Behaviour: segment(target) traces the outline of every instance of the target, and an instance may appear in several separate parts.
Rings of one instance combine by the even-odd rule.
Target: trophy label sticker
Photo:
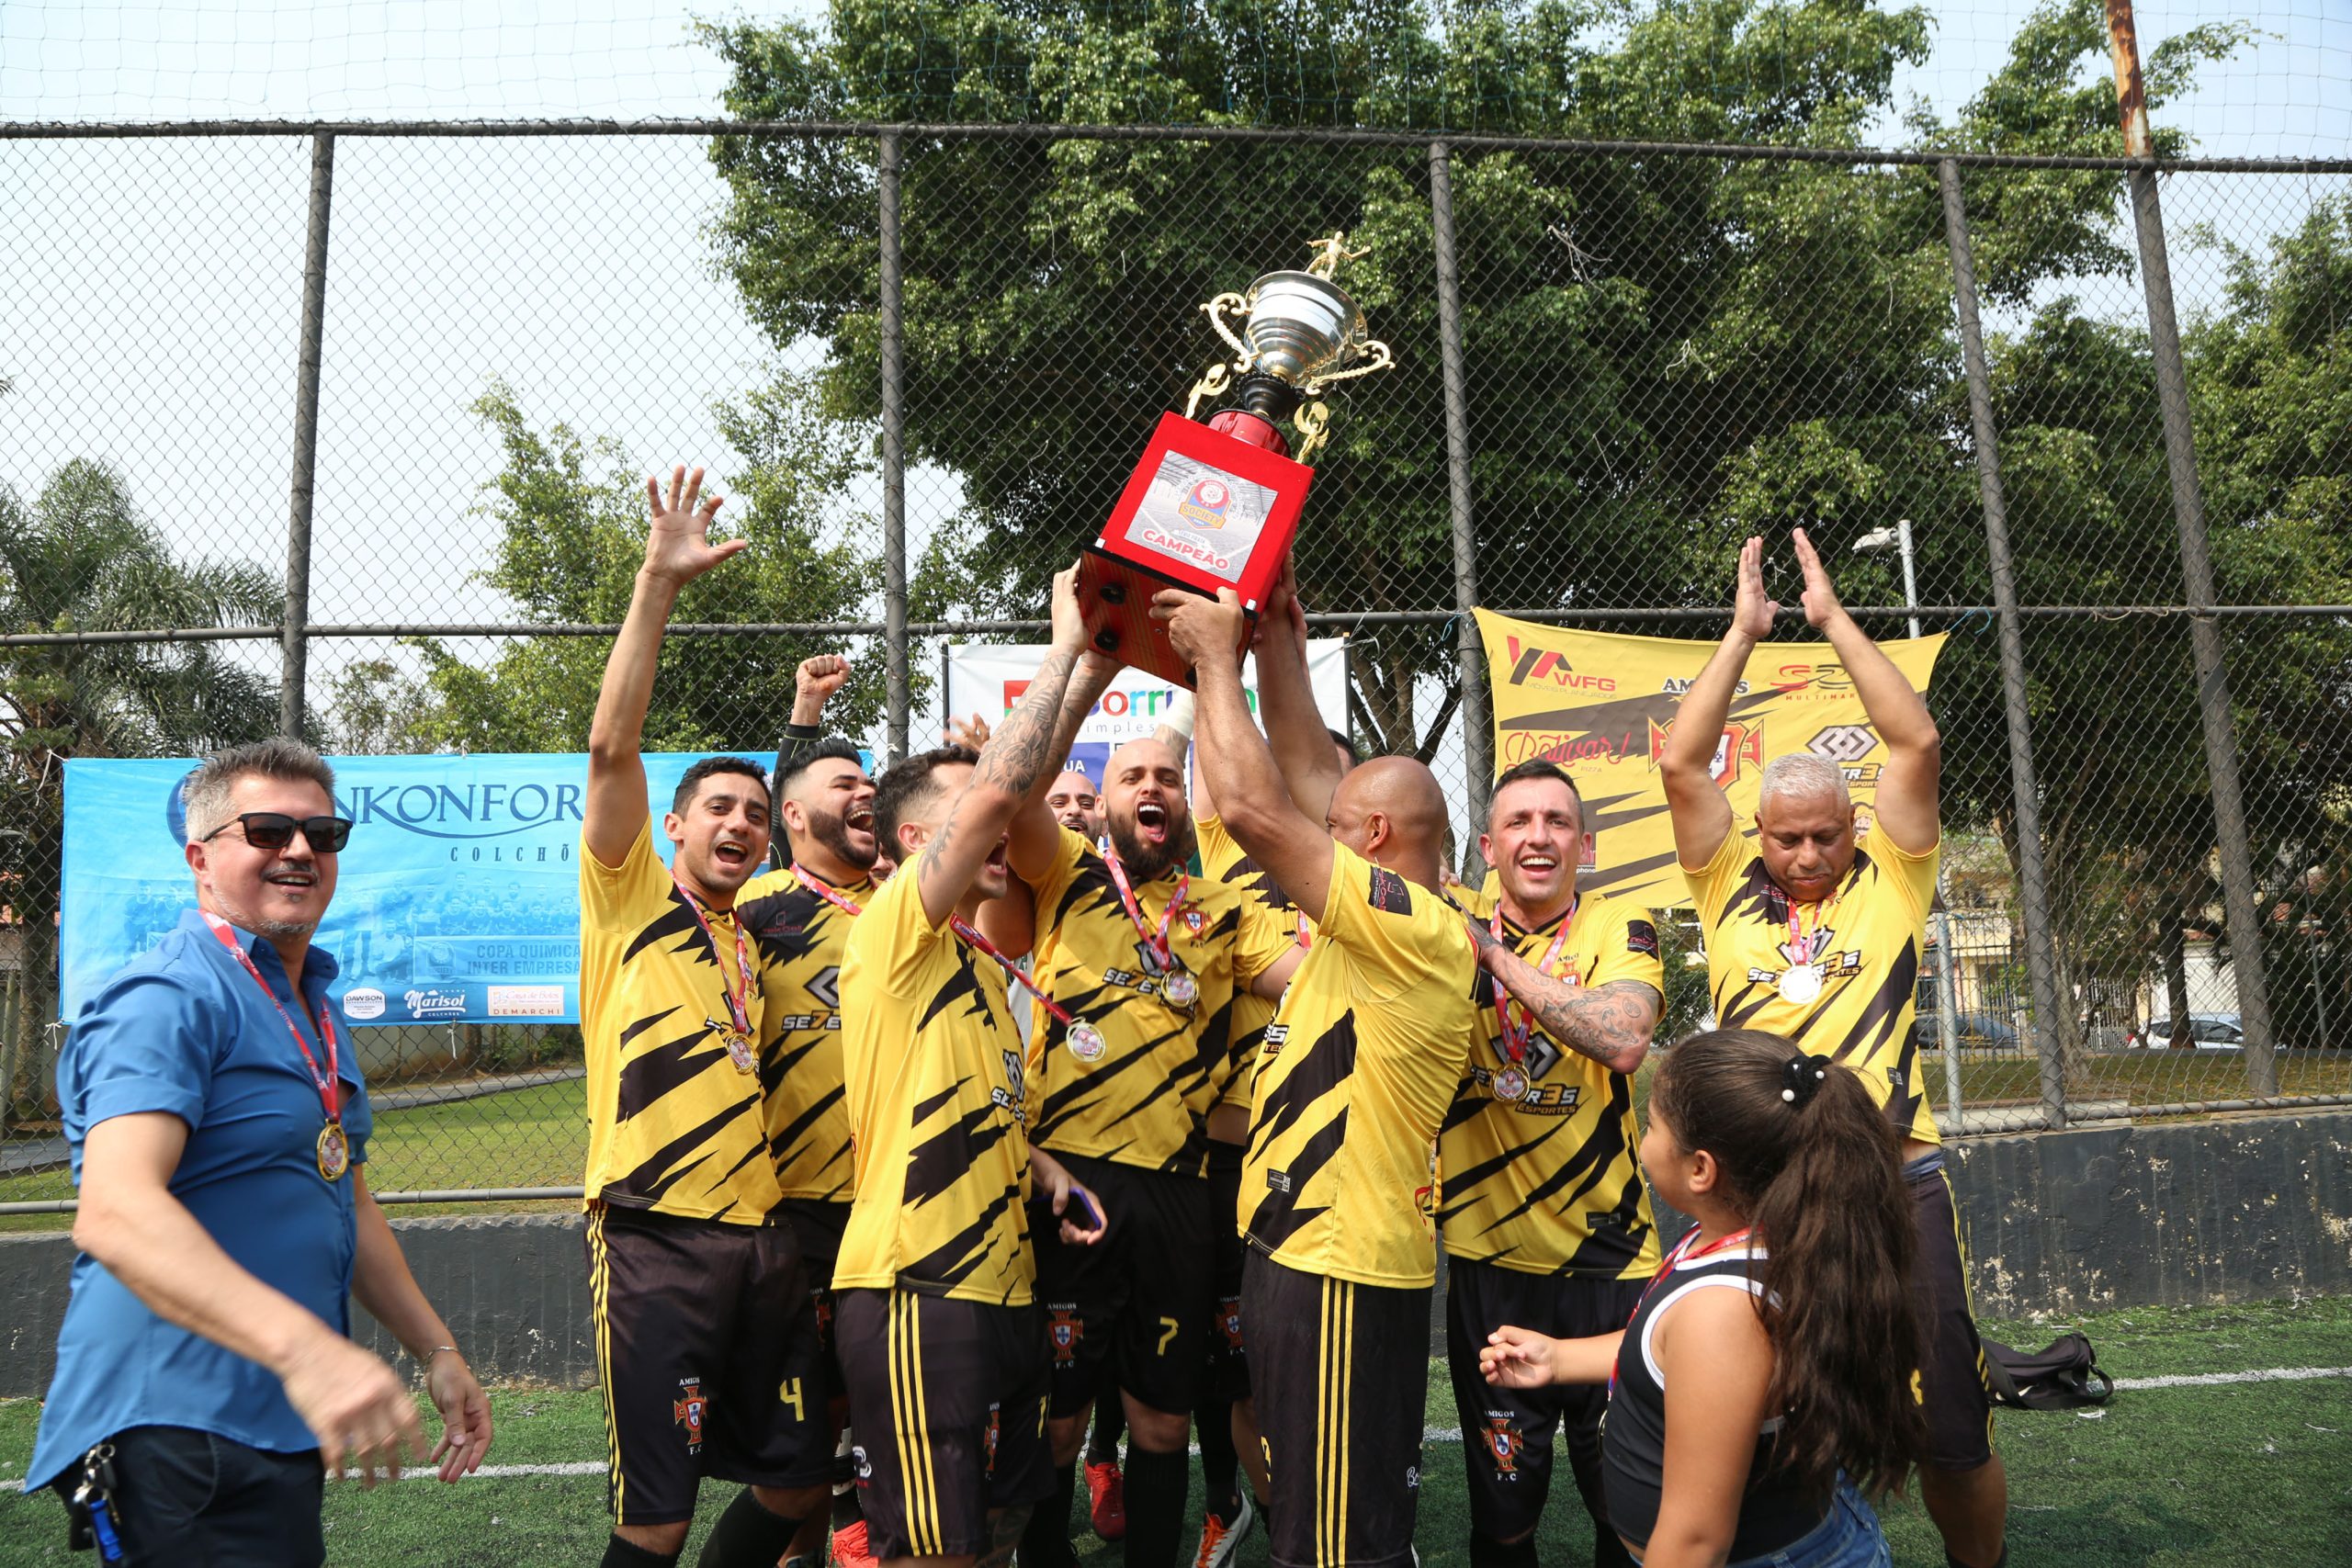
[[[1277,492],[1182,454],[1164,453],[1127,535],[1129,542],[1237,585],[1277,500]]]

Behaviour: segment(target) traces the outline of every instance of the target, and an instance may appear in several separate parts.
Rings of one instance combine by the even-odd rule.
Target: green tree
[[[55,918],[60,906],[63,762],[74,757],[183,757],[272,734],[278,719],[277,683],[225,642],[90,643],[0,648],[0,883],[21,938],[23,990],[17,1039],[0,1043],[18,1066],[39,1062],[39,1030],[54,1013]],[[14,634],[89,633],[193,626],[261,626],[283,619],[283,587],[272,572],[255,564],[184,560],[137,508],[120,474],[104,463],[78,458],[55,470],[29,501],[0,486],[0,628]],[[6,1073],[20,1101],[28,1077]]]
[[[801,384],[786,376],[718,412],[735,469],[720,532],[752,538],[753,549],[688,588],[675,614],[679,624],[817,625],[876,618],[881,566],[858,540],[875,536],[875,524],[844,498],[871,467],[854,433],[819,415]],[[497,525],[498,546],[478,579],[513,600],[526,623],[544,627],[618,622],[626,612],[644,546],[644,472],[616,440],[584,435],[566,423],[536,429],[512,390],[496,385],[473,408],[501,441],[503,466],[484,487],[480,511]],[[561,751],[584,749],[610,639],[547,634],[508,640],[490,659],[436,638],[411,639],[417,674],[384,660],[346,670],[334,687],[338,730],[375,750]],[[733,749],[757,753],[774,745],[791,706],[797,664],[814,651],[839,651],[849,638],[820,633],[673,636],[667,640],[644,739],[650,750]],[[864,734],[881,714],[883,671],[880,658],[859,659],[855,679],[830,705],[828,724],[849,734]]]

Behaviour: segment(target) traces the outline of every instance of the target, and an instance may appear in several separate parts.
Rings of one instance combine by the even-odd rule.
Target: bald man
[[[1036,1510],[1022,1549],[1026,1568],[1074,1568],[1068,1526],[1076,1461],[1099,1390],[1116,1384],[1130,1433],[1125,1478],[1125,1559],[1130,1568],[1175,1568],[1185,1505],[1190,1416],[1213,1324],[1216,1223],[1207,1174],[1209,1117],[1227,1084],[1232,1001],[1238,987],[1277,996],[1296,961],[1287,928],[1231,884],[1185,874],[1194,843],[1181,754],[1158,739],[1136,739],[1115,751],[1105,769],[1103,839],[1069,825],[1041,794],[1011,840],[1012,866],[1034,895],[1036,986],[1027,1077],[1032,1146],[1048,1150],[1104,1200],[1110,1225],[1099,1244],[1073,1247],[1038,1236],[1038,1295],[1047,1313],[1053,1384],[1049,1417],[1059,1502]]]
[[[1780,608],[1764,591],[1761,538],[1747,538],[1739,558],[1733,621],[1717,652],[1683,696],[1659,762],[1679,856],[1706,939],[1712,1001],[1723,1025],[1771,1031],[1850,1066],[1882,1104],[1901,1144],[1919,1245],[1916,1275],[1925,1355],[1915,1390],[1926,1410],[1929,1441],[1919,1466],[1921,1497],[1956,1568],[1994,1568],[2005,1562],[2006,1472],[1991,1442],[1991,1405],[1939,1131],[1916,1068],[1915,998],[1939,860],[1939,734],[1921,696],[1845,610],[1805,531],[1792,531],[1806,620],[1829,641],[1887,753],[1873,800],[1874,824],[1863,840],[1842,769],[1804,752],[1774,759],[1765,769],[1751,841],[1712,774],[1712,762],[1750,651],[1770,630]]]
[[[1104,827],[1101,797],[1092,781],[1080,767],[1068,766],[1052,781],[1045,799],[1048,810],[1058,824],[1091,839],[1101,837]]]
[[[1261,1046],[1238,1219],[1248,1244],[1242,1295],[1260,1436],[1270,1470],[1269,1545],[1275,1568],[1403,1568],[1409,1562],[1419,1486],[1429,1301],[1436,1260],[1431,1216],[1433,1143],[1469,1056],[1478,966],[1464,920],[1436,891],[1447,817],[1442,793],[1428,768],[1411,758],[1374,758],[1343,775],[1307,694],[1304,624],[1287,572],[1269,602],[1256,653],[1269,744],[1253,724],[1239,680],[1238,649],[1251,631],[1231,590],[1213,603],[1170,590],[1153,608],[1196,673],[1199,747],[1227,831],[1315,926],[1314,939]]]

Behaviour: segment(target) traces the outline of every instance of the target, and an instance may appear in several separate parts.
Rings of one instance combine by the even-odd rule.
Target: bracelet
[[[440,1345],[432,1348],[421,1360],[424,1364],[429,1365],[434,1357],[444,1352],[460,1355],[462,1360],[462,1355],[454,1345]]]

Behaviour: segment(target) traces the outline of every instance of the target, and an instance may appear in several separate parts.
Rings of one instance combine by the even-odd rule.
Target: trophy
[[[1262,275],[1245,294],[1226,292],[1199,306],[1235,356],[1211,365],[1192,388],[1184,413],[1164,413],[1107,523],[1084,554],[1079,590],[1091,608],[1096,645],[1125,663],[1190,689],[1193,673],[1149,613],[1152,596],[1166,585],[1214,597],[1220,588],[1233,588],[1253,621],[1283,568],[1314,471],[1306,462],[1327,439],[1329,414],[1321,394],[1333,384],[1392,367],[1388,345],[1369,338],[1363,312],[1332,279],[1340,265],[1365,254],[1345,250],[1343,231],[1316,243],[1308,267]],[[1231,393],[1231,402],[1201,423],[1195,417],[1203,404]],[[1295,453],[1280,426],[1286,420],[1298,438]]]

